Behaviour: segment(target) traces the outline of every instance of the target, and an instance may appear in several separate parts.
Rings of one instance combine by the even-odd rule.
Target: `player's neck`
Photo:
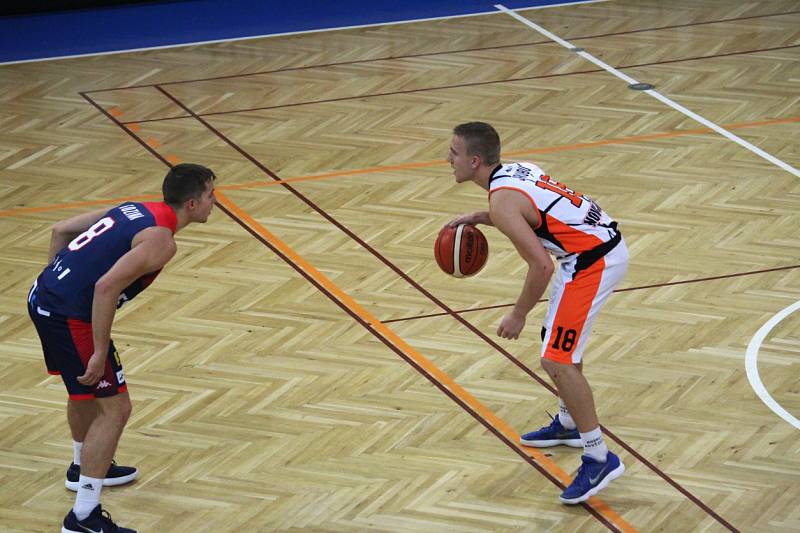
[[[179,210],[175,210],[177,221],[175,233],[176,233],[191,223],[188,213],[183,209]]]
[[[489,181],[494,168],[485,165],[481,165],[476,171],[473,181],[484,189],[488,191],[489,189]]]

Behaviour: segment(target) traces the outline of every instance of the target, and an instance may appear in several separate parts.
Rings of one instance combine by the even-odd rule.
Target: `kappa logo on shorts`
[[[123,370],[121,370],[116,372],[116,375],[118,383],[121,384],[125,383],[125,379]]]
[[[98,389],[102,389],[107,388],[112,386],[112,384],[106,380],[101,380],[97,386]]]

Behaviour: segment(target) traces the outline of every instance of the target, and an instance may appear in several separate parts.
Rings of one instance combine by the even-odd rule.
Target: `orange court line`
[[[110,204],[114,205],[128,201],[142,201],[161,200],[162,194],[147,194],[142,195],[105,199],[91,200],[38,207],[27,207],[8,210],[4,211],[0,211],[0,217],[20,215],[22,214],[44,212],[56,210],[96,206],[97,205],[106,205]]]
[[[501,419],[458,384],[447,374],[408,344],[391,329],[384,324],[283,241],[269,231],[232,201],[222,192],[217,189],[217,201],[221,204],[282,253],[323,287],[341,303],[391,343],[437,381],[482,417],[493,427],[514,443],[519,442],[519,436],[509,424]],[[567,486],[571,480],[570,476],[555,463],[542,453],[532,448],[518,447],[527,455],[531,457],[548,472]],[[593,497],[587,503],[621,531],[632,532],[638,531],[597,497]]]
[[[448,165],[445,160],[414,162],[401,164],[340,171],[275,180],[263,180],[237,184],[217,186],[217,190],[233,190],[250,189],[296,182],[395,171]],[[504,156],[519,156],[560,152],[612,145],[617,145],[661,139],[665,139],[691,135],[702,135],[715,133],[707,128],[692,129],[668,132],[645,134],[574,144],[505,152]],[[103,204],[111,204],[139,199],[160,199],[159,195],[148,195],[86,202],[77,202],[39,207],[29,207],[0,211],[0,217],[19,215],[32,212],[39,212],[72,208]],[[729,130],[800,122],[800,116],[794,117],[724,125]],[[173,165],[181,162],[176,156],[170,155],[165,158]]]

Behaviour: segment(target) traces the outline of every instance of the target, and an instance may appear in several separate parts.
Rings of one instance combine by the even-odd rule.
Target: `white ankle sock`
[[[79,481],[79,486],[73,510],[79,521],[85,519],[100,502],[100,497],[103,485],[103,479],[91,478],[80,474]]]
[[[563,400],[559,398],[559,420],[562,426],[569,430],[576,429],[576,424],[568,411],[566,405]]]
[[[604,441],[600,427],[598,426],[592,431],[585,433],[580,433],[584,448],[584,455],[588,455],[600,462],[605,462],[607,458],[608,449]]]
[[[78,442],[73,440],[73,463],[76,465],[80,465],[80,458],[82,446],[83,442]]]

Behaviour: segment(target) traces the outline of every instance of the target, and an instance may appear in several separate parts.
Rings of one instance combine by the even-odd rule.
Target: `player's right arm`
[[[76,237],[85,231],[100,219],[109,209],[102,209],[78,215],[54,224],[51,230],[51,238],[49,252],[48,263],[52,262],[55,255]]]
[[[92,323],[94,351],[87,364],[86,372],[77,380],[84,385],[93,385],[99,381],[103,374],[110,341],[111,328],[116,311],[119,297],[123,290],[142,276],[160,270],[176,253],[176,245],[171,231],[163,227],[151,227],[142,231],[134,237],[132,249],[124,255],[96,282],[92,306]]]
[[[532,207],[531,202],[523,193],[512,190],[498,190],[491,195],[490,200],[491,215],[496,227],[510,239],[520,256],[528,264],[528,269],[522,290],[513,308],[502,320],[497,332],[500,337],[516,340],[524,326],[528,314],[543,294],[554,271],[554,266],[551,258],[536,236],[530,223],[539,217]]]
[[[455,227],[462,224],[477,226],[478,224],[482,224],[492,226],[494,225],[491,219],[488,211],[478,211],[460,215],[448,222],[446,226]]]

